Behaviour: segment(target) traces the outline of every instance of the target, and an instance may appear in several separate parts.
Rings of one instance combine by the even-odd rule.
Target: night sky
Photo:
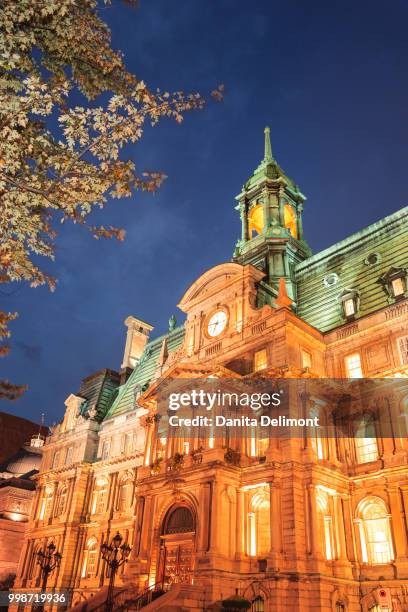
[[[55,263],[43,263],[60,280],[54,294],[43,288],[31,289],[24,285],[3,286],[2,308],[19,311],[19,318],[11,324],[11,355],[1,361],[2,375],[15,383],[28,383],[29,389],[18,402],[2,402],[0,409],[38,421],[43,411],[48,424],[61,419],[68,394],[77,392],[82,378],[103,367],[119,369],[125,342],[124,319],[131,314],[155,325],[154,336],[167,330],[169,316],[174,313],[180,323],[183,318],[176,305],[187,288],[208,267],[230,260],[241,227],[233,198],[263,157],[263,127],[270,125],[274,156],[287,174],[296,181],[307,198],[304,214],[305,237],[315,253],[407,204],[408,87],[407,83],[408,7],[406,0],[387,2],[350,0],[336,1],[212,0],[142,0],[138,11],[115,1],[102,12],[112,30],[114,47],[123,49],[128,67],[152,88],[207,92],[224,82],[226,94],[224,104],[211,103],[204,111],[191,113],[180,126],[169,120],[147,130],[142,141],[127,151],[139,168],[163,170],[169,177],[156,195],[136,194],[131,199],[116,200],[94,218],[102,223],[119,225],[127,230],[126,242],[95,240],[83,229],[68,225],[60,231]]]

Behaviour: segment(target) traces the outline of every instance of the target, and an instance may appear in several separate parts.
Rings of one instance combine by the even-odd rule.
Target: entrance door
[[[193,544],[192,540],[188,541],[178,541],[164,540],[161,548],[160,561],[160,581],[167,585],[178,583],[191,583],[193,564]]]
[[[160,538],[160,551],[157,576],[158,576],[158,581],[166,585],[177,583],[191,583],[194,561],[195,522],[190,509],[186,505],[172,507],[167,514],[164,521]]]

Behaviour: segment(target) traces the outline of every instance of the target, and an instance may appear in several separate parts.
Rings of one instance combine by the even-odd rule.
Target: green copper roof
[[[377,280],[392,267],[408,268],[408,206],[399,211],[375,223],[296,265],[295,274],[297,289],[297,315],[324,333],[346,322],[342,314],[339,297],[346,288],[359,292],[360,304],[356,320],[390,304],[394,300],[388,297],[382,285]],[[373,254],[378,254],[378,262],[370,266],[367,258]],[[334,277],[328,275],[337,275],[337,282],[330,284]]]
[[[109,418],[134,409],[135,405],[135,393],[136,389],[150,383],[154,377],[160,354],[163,341],[167,337],[167,348],[169,354],[178,349],[182,344],[185,332],[184,326],[179,326],[166,334],[154,339],[147,344],[139,362],[124,385],[119,388],[119,392],[106,417]]]
[[[119,384],[119,374],[113,370],[103,369],[83,379],[78,394],[87,400],[83,407],[83,411],[86,413],[90,410],[97,409],[97,420],[103,420],[113,401]]]

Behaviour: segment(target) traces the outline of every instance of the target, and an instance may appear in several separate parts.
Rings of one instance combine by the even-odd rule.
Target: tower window
[[[254,359],[254,371],[256,372],[267,368],[268,363],[267,358],[267,353],[266,349],[262,349],[262,350],[255,352]]]
[[[363,376],[362,368],[361,363],[361,358],[359,353],[353,353],[355,354],[349,355],[345,358],[345,363],[347,375],[350,378],[362,378]]]
[[[249,224],[248,223],[249,236],[250,240],[253,236],[253,232],[256,232],[257,234],[261,234],[264,226],[264,221],[263,208],[262,204],[257,203],[256,205],[251,208],[248,216],[248,220]]]
[[[298,237],[297,229],[296,214],[295,210],[288,204],[284,204],[284,225],[290,232],[293,237],[296,238]]]

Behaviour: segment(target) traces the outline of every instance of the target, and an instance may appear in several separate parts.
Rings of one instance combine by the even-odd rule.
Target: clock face
[[[225,329],[227,322],[227,315],[225,311],[221,310],[214,313],[209,320],[207,330],[209,335],[213,337],[218,336]]]

